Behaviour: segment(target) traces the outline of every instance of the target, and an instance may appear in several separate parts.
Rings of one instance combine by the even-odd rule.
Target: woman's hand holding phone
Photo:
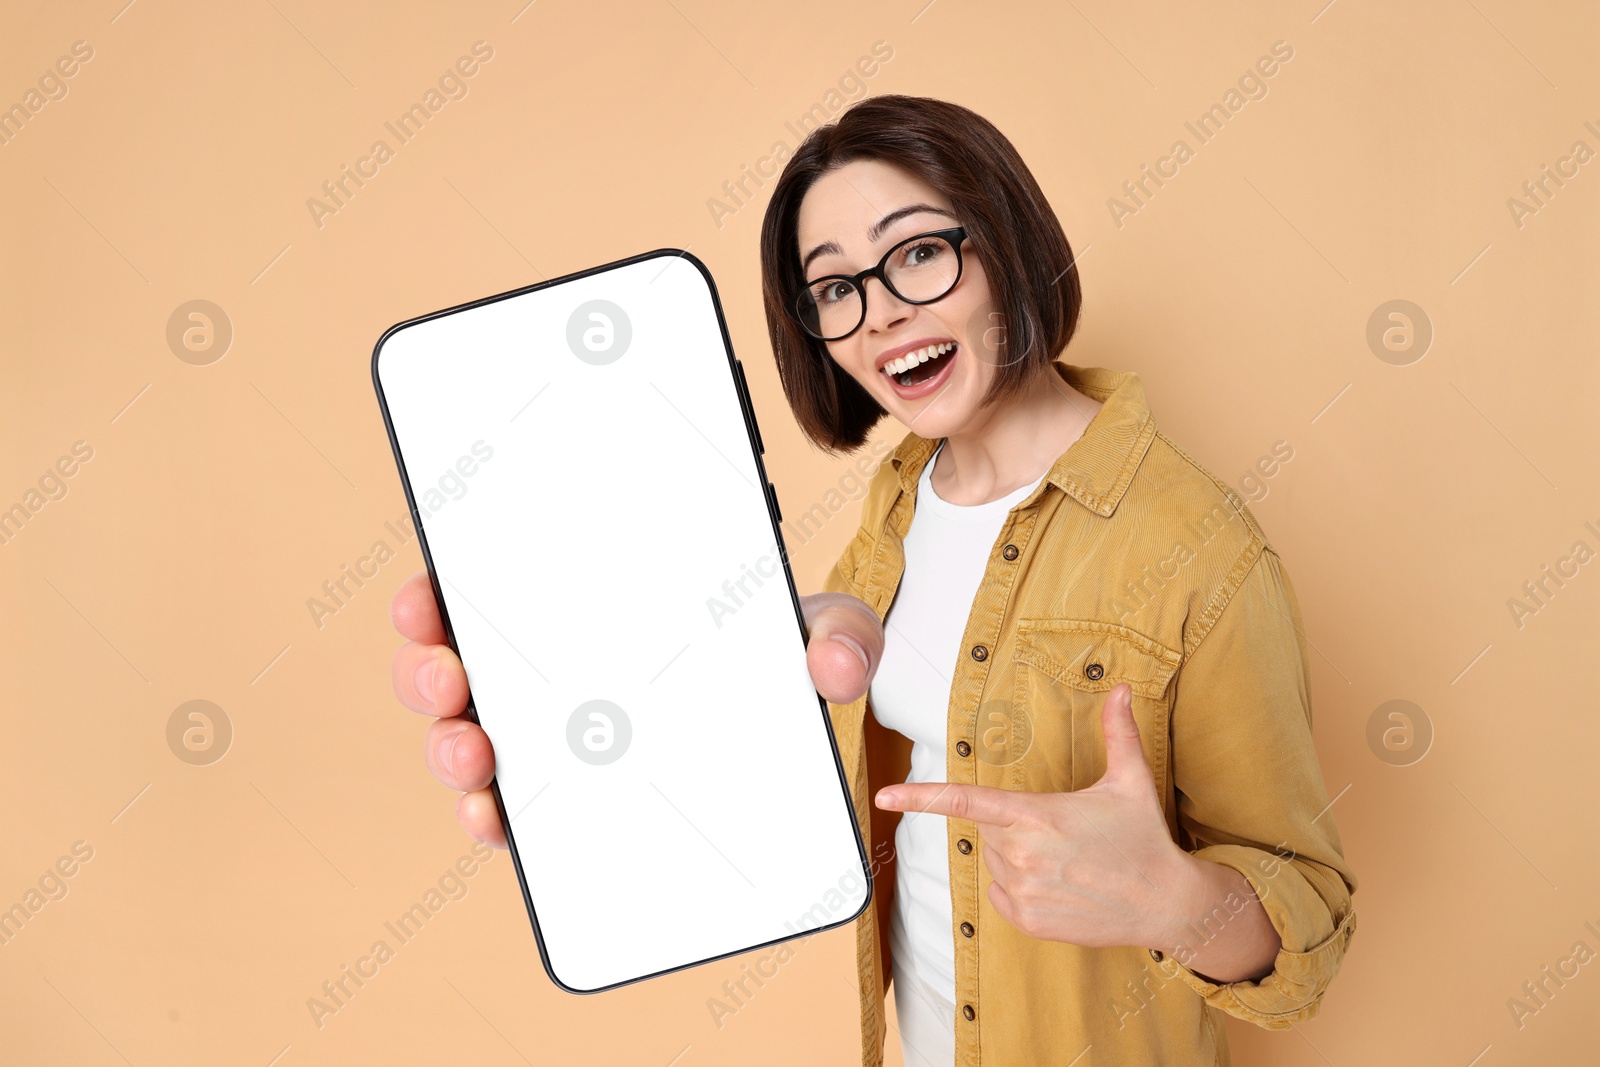
[[[507,846],[489,783],[494,775],[494,751],[483,729],[462,716],[470,695],[464,666],[448,644],[427,572],[420,570],[399,587],[391,604],[391,618],[396,630],[408,640],[392,656],[392,686],[399,701],[410,709],[436,718],[429,728],[424,747],[425,766],[446,786],[463,792],[457,804],[457,818],[470,835],[499,849]],[[834,703],[850,703],[866,692],[882,656],[884,637],[877,614],[863,601],[843,593],[818,593],[800,598],[810,638],[807,649],[808,670],[819,694]]]

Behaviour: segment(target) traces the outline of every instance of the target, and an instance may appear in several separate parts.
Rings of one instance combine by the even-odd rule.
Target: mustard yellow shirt
[[[1312,738],[1308,654],[1295,594],[1282,561],[1241,499],[1155,427],[1138,374],[1055,362],[1055,373],[1104,406],[1003,524],[972,607],[948,702],[947,780],[1028,791],[1068,791],[1093,785],[1105,768],[1100,712],[1106,692],[1124,680],[1132,686],[1134,713],[1170,831],[1180,848],[1243,873],[1283,941],[1272,972],[1259,981],[1216,984],[1148,947],[1092,948],[1028,937],[992,910],[976,824],[947,819],[956,971],[956,1064],[965,1067],[1229,1065],[1223,1013],[1272,1029],[1314,1017],[1354,932],[1356,878],[1345,859]],[[862,524],[824,586],[862,599],[884,618],[904,570],[903,539],[911,524],[919,475],[938,442],[909,434],[878,468],[864,501]],[[868,777],[887,754],[866,751],[870,694],[848,705],[828,705],[860,825],[874,857],[892,856],[889,815],[870,803],[887,776]],[[876,869],[874,903],[856,924],[864,1067],[881,1067],[885,1032],[887,870]],[[1196,949],[1227,922],[1226,907],[1193,926]]]

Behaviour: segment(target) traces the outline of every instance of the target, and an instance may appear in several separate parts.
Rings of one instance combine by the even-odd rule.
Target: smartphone
[[[398,323],[379,338],[371,359],[375,389],[449,643],[464,664],[472,695],[467,715],[483,726],[496,751],[494,794],[543,965],[553,982],[571,993],[599,992],[840,926],[862,914],[872,896],[871,870],[825,703],[812,685],[804,658],[807,635],[743,369],[735,358],[715,285],[705,265],[684,250],[661,249]]]

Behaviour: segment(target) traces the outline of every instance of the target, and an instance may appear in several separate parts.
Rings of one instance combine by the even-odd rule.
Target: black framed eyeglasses
[[[793,299],[791,307],[803,329],[814,338],[825,341],[838,341],[855,332],[865,320],[865,280],[876,277],[891,294],[908,304],[919,305],[935,302],[949,293],[960,280],[962,269],[961,247],[967,236],[965,228],[959,226],[912,236],[892,247],[876,266],[853,275],[830,275],[810,281]]]

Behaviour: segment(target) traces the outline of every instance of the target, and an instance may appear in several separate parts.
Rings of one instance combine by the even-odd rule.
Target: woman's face
[[[961,245],[961,279],[947,295],[931,304],[909,304],[892,295],[877,278],[865,280],[866,317],[854,334],[824,344],[832,359],[882,405],[886,411],[919,436],[932,439],[958,434],[975,423],[981,400],[997,372],[991,347],[984,342],[997,322],[984,267],[970,239]],[[876,265],[889,249],[911,236],[964,224],[946,197],[905,169],[874,160],[857,160],[829,172],[815,182],[802,200],[798,218],[798,244],[807,282],[835,274],[851,275]],[[884,369],[909,355],[930,357],[896,376]]]

